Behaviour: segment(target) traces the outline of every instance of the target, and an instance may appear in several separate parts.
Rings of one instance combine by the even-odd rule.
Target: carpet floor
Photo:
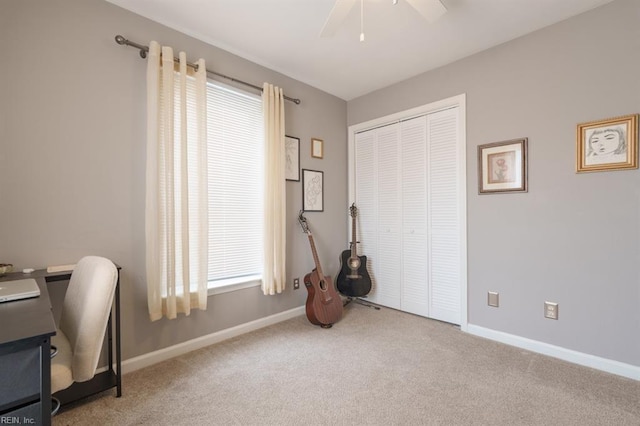
[[[312,326],[304,315],[123,375],[123,396],[118,398],[110,391],[66,407],[53,420],[53,425],[455,425],[640,425],[640,382],[569,363],[464,333],[455,326],[386,308],[376,310],[356,304],[346,306],[342,320],[329,329]]]

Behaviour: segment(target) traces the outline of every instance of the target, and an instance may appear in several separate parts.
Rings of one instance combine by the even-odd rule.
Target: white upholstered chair
[[[51,360],[51,394],[67,388],[75,382],[84,382],[94,377],[101,352],[106,328],[114,296],[118,275],[116,266],[106,258],[94,256],[88,256],[81,259],[74,268],[65,296],[57,333],[52,339],[52,346],[56,346],[57,352]],[[59,407],[59,402],[58,407],[54,407],[54,415]]]

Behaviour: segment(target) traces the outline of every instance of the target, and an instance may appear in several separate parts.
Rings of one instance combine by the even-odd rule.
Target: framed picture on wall
[[[584,123],[577,126],[577,157],[576,172],[584,172],[615,170],[638,169],[638,114],[631,115]]]
[[[319,212],[323,211],[323,172],[321,171],[302,169],[303,211],[313,212],[314,211]]]
[[[285,136],[285,176],[286,180],[293,181],[300,181],[300,150],[299,148],[300,142],[299,138],[289,136]]]
[[[486,144],[478,146],[478,185],[480,194],[518,192],[527,192],[528,179],[527,174],[527,138],[523,138],[506,141]]]
[[[315,158],[319,158],[322,159],[323,157],[323,140],[315,138],[311,138],[311,156]]]

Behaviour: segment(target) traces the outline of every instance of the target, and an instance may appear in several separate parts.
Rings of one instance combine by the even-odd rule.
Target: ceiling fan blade
[[[321,31],[320,36],[323,37],[329,37],[334,34],[345,19],[348,14],[351,10],[356,1],[357,0],[336,0],[336,1]]]
[[[429,22],[432,23],[442,16],[447,10],[440,0],[406,0],[409,5],[411,6],[421,15]]]

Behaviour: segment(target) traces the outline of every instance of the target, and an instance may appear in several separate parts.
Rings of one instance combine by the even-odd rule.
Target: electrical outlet
[[[499,294],[500,293],[488,291],[488,305],[494,307],[499,307]]]
[[[545,309],[544,314],[545,318],[551,319],[558,320],[558,308],[559,310],[558,303],[557,303],[545,301],[544,305]]]
[[[300,288],[299,278],[294,278],[293,283],[293,289],[296,290]]]

